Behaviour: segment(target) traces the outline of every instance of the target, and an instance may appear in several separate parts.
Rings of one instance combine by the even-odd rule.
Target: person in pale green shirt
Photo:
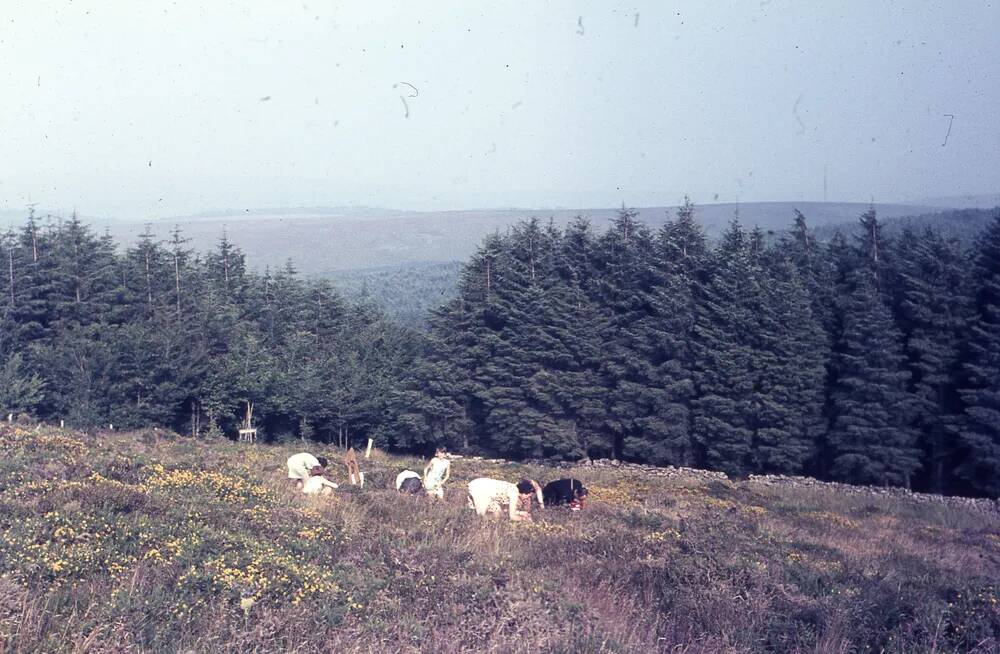
[[[434,456],[424,469],[424,488],[428,495],[439,499],[443,499],[444,493],[444,485],[448,480],[450,476],[450,460],[447,456],[444,448],[438,448]]]
[[[328,463],[327,459],[323,457],[317,457],[307,452],[302,452],[291,456],[287,460],[288,478],[297,489],[302,489],[305,483],[311,476],[322,475]]]

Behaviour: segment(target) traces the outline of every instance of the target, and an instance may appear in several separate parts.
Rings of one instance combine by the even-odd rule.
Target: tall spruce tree
[[[974,269],[975,275],[974,316],[965,352],[961,395],[964,405],[961,439],[966,449],[966,455],[957,472],[970,486],[979,492],[995,497],[1000,496],[1000,210],[978,244]]]
[[[649,420],[656,428],[649,431],[658,438],[640,440],[639,445],[645,445],[644,459],[655,463],[688,466],[698,463],[692,435],[692,406],[695,386],[692,335],[695,322],[695,308],[694,288],[697,273],[703,264],[706,251],[706,238],[695,219],[693,206],[687,198],[678,212],[676,219],[668,222],[660,229],[657,239],[654,264],[659,275],[649,294],[649,314],[641,324],[641,351],[651,364],[651,387],[661,395]]]
[[[479,380],[483,384],[484,426],[492,450],[510,455],[535,457],[544,455],[546,442],[564,449],[556,418],[559,411],[551,395],[551,372],[544,361],[545,351],[557,349],[560,343],[554,335],[546,284],[551,281],[553,238],[541,228],[536,218],[512,227],[497,258],[493,292],[488,306],[494,321],[495,345],[490,358],[479,372]]]
[[[606,389],[605,428],[612,437],[612,456],[638,460],[649,454],[663,438],[665,425],[658,417],[662,396],[652,364],[645,351],[644,324],[651,314],[650,295],[657,282],[654,240],[648,229],[637,220],[638,212],[623,206],[609,230],[599,239],[595,253],[599,281],[597,295],[606,317],[601,326],[600,338],[605,347],[601,372]]]
[[[696,315],[692,340],[697,398],[694,403],[692,431],[703,465],[735,475],[742,475],[752,470],[752,450],[755,377],[755,369],[760,366],[752,341],[757,332],[761,297],[760,276],[752,257],[750,238],[735,219],[725,233],[720,245],[707,262],[697,286]]]
[[[913,419],[913,401],[906,388],[910,377],[901,343],[902,338],[878,289],[874,270],[861,267],[852,277],[853,290],[844,305],[843,330],[836,354],[837,380],[831,392],[833,419],[828,438],[832,456],[831,477],[846,482],[909,486],[911,478],[920,465],[915,430],[910,426]]]
[[[600,371],[603,354],[602,329],[603,321],[596,280],[596,242],[590,224],[578,216],[564,230],[555,257],[555,273],[558,277],[560,300],[563,339],[569,354],[567,366],[562,374],[568,388],[564,395],[564,404],[572,417],[574,430],[581,449],[588,455],[601,456],[612,451],[613,444],[603,427],[606,419],[605,390]]]
[[[810,296],[813,314],[819,320],[826,334],[833,334],[835,281],[836,273],[830,249],[824,249],[808,227],[806,215],[795,209],[795,218],[792,227],[782,238],[778,246],[782,256],[792,262],[797,269],[798,275]]]
[[[945,492],[951,485],[950,471],[954,468],[959,447],[955,417],[961,408],[956,386],[959,353],[971,311],[968,289],[966,258],[956,241],[947,241],[934,231],[927,229],[919,235],[909,230],[904,231],[895,248],[896,271],[893,300],[904,339],[904,348],[911,373],[911,388],[915,401],[915,425],[919,431],[925,465],[920,485],[938,493]]]
[[[470,429],[463,435],[461,446],[465,450],[489,441],[484,426],[485,407],[483,397],[486,388],[481,372],[492,356],[499,339],[497,331],[502,328],[502,319],[492,307],[496,294],[497,260],[503,244],[499,233],[488,236],[462,269],[459,282],[458,297],[436,311],[430,322],[433,333],[438,337],[434,339],[435,351],[450,363],[455,374],[452,390],[456,393],[455,399],[463,408]]]
[[[801,473],[815,453],[816,444],[825,427],[823,416],[825,367],[830,351],[826,335],[813,311],[812,299],[795,266],[778,252],[772,254],[763,288],[763,297],[757,318],[758,326],[754,342],[760,367],[756,371],[753,399],[752,430],[752,458],[754,472],[773,473]]]
[[[17,347],[19,339],[19,326],[14,313],[17,303],[18,280],[15,270],[19,272],[22,265],[21,258],[16,236],[12,230],[0,236],[0,254],[3,272],[0,296],[0,360],[5,359]]]

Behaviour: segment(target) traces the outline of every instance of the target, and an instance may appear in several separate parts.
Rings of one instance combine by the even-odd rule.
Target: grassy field
[[[288,489],[283,460],[302,447],[243,446],[145,433],[90,436],[67,431],[0,426],[0,652],[234,651],[389,652],[1000,652],[1000,516],[894,498],[840,494],[832,491],[631,476],[612,469],[575,469],[592,491],[586,511],[545,510],[531,524],[479,518],[466,508],[465,481],[478,476],[555,478],[556,470],[458,460],[444,503],[398,496],[390,488],[396,472],[421,462],[377,453],[363,465],[369,483],[363,491],[344,487],[333,498],[307,498]],[[315,454],[341,455],[318,445]]]

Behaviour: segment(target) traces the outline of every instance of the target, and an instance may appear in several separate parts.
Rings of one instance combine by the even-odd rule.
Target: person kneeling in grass
[[[415,478],[419,483],[421,478],[417,472],[410,470],[404,470],[398,474],[395,480],[395,487],[398,492],[403,484],[407,479]]]
[[[423,485],[419,474],[410,470],[405,470],[397,475],[395,485],[398,492],[405,494],[419,494],[423,489]]]
[[[333,490],[338,489],[338,484],[330,481],[321,474],[315,474],[307,479],[302,486],[302,493],[310,495],[332,494]]]
[[[541,489],[535,481],[525,479],[516,484],[490,478],[477,478],[468,483],[468,508],[473,508],[479,516],[484,516],[488,513],[500,514],[503,505],[507,505],[510,521],[531,520],[531,502],[533,494],[544,509],[544,502]],[[521,510],[518,506],[523,503],[527,505],[527,510]]]
[[[579,479],[559,479],[546,484],[542,490],[543,497],[546,505],[550,506],[569,505],[570,510],[579,510],[583,508],[588,492]]]
[[[421,493],[424,489],[419,477],[408,477],[403,481],[397,491],[404,494],[416,495]]]
[[[330,495],[339,487],[321,474],[311,476],[302,483],[302,492],[308,495]]]
[[[288,478],[296,488],[303,489],[305,482],[315,475],[322,475],[328,463],[327,459],[323,457],[316,457],[307,452],[302,452],[287,458]]]

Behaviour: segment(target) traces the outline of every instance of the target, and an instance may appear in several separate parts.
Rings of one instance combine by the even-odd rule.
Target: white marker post
[[[369,437],[365,456],[366,459],[369,459],[373,444],[373,439]]]

